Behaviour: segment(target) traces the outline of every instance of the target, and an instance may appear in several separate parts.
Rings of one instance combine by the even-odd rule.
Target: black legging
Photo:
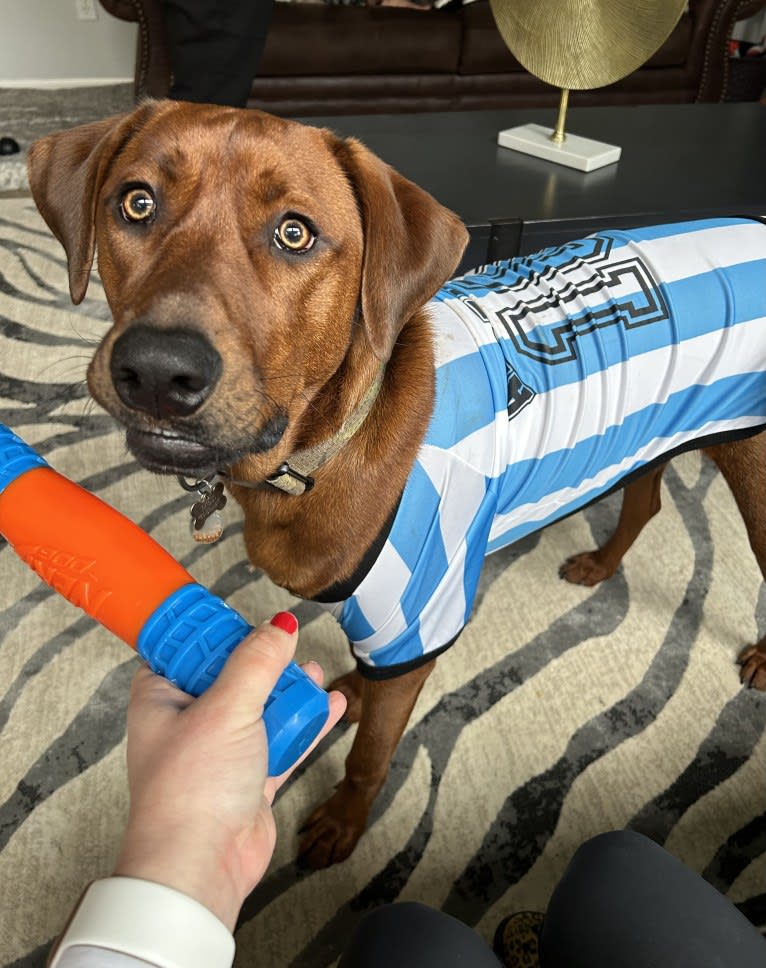
[[[165,18],[172,75],[170,94],[172,99],[241,107],[245,107],[265,44],[274,0],[164,0]]]
[[[540,968],[763,968],[766,964],[766,940],[723,895],[649,839],[633,832],[614,832],[595,837],[579,848],[552,895],[540,934]],[[451,917],[420,904],[409,902],[384,906],[363,918],[338,966],[341,968],[497,968],[499,961],[474,931]]]

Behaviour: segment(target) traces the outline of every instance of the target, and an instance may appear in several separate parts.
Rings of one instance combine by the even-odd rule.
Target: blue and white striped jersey
[[[350,639],[361,673],[375,677],[396,676],[454,641],[469,618],[484,556],[586,505],[644,466],[704,438],[722,439],[766,424],[766,226],[755,220],[716,219],[626,231],[610,231],[537,254],[489,265],[446,284],[429,305],[436,345],[437,385],[435,411],[386,541],[377,558],[349,600],[329,605]]]

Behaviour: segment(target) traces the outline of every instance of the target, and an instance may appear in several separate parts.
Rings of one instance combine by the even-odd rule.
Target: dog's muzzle
[[[222,370],[222,360],[217,351],[201,333],[188,329],[161,330],[147,325],[138,324],[131,327],[118,337],[112,349],[110,364],[110,374],[116,392],[122,403],[132,410],[145,412],[158,421],[188,416],[198,410],[214,389]]]

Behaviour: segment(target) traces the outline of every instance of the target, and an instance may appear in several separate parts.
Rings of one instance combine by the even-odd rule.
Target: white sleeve
[[[67,948],[55,964],[60,968],[155,968],[150,962],[104,948],[84,945],[75,945]]]
[[[161,884],[130,877],[112,877],[93,882],[85,891],[65,930],[52,952],[48,968],[194,968],[232,968],[235,946],[231,933],[208,909],[190,897]]]

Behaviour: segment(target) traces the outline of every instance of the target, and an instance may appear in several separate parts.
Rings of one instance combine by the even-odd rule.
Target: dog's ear
[[[80,126],[42,138],[31,145],[27,165],[31,192],[38,209],[54,235],[63,246],[67,256],[70,294],[73,302],[79,305],[86,293],[95,250],[95,208],[98,195],[112,160],[134,130],[141,124],[146,107],[131,113]]]
[[[377,357],[383,360],[388,358],[401,328],[417,309],[427,302],[456,269],[468,240],[468,233],[459,217],[441,205],[428,193],[402,176],[354,139],[338,140],[333,147],[336,157],[353,185],[360,206],[364,235],[364,248],[361,299],[362,316],[370,345]]]

